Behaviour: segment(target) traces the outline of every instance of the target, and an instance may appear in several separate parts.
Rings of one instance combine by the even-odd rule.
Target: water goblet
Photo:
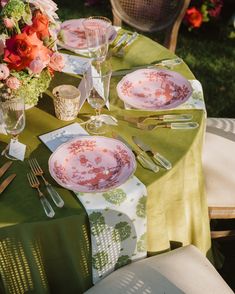
[[[4,127],[7,134],[11,135],[13,142],[17,142],[19,134],[22,132],[25,126],[25,106],[24,99],[19,97],[15,97],[8,100],[3,101],[1,102],[2,118]],[[14,157],[9,154],[10,147],[9,143],[3,153],[4,156],[11,160],[16,160],[18,159]]]
[[[85,33],[88,51],[89,51],[89,54],[93,61],[99,62],[103,62],[106,58],[107,52],[108,54],[109,39],[111,32],[112,25],[111,21],[107,18],[100,16],[91,16],[83,21],[83,25]]]
[[[104,134],[106,130],[105,129],[105,124],[100,116],[102,107],[108,102],[111,74],[112,73],[110,65],[102,63],[104,64],[98,66],[97,68],[93,66],[88,71],[85,75],[85,85],[87,97],[87,101],[95,111],[96,115],[89,120],[86,125],[86,128],[89,133],[98,135],[100,134]]]

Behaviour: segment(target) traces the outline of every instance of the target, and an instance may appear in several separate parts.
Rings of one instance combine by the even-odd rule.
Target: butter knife
[[[12,181],[16,176],[16,174],[13,174],[9,176],[0,184],[0,195]]]
[[[7,171],[12,164],[12,161],[7,161],[0,169],[0,177]]]
[[[167,59],[165,60],[152,62],[151,64],[146,64],[138,66],[135,66],[131,68],[127,69],[122,69],[115,71],[112,72],[112,77],[124,76],[125,75],[135,71],[136,70],[140,69],[153,68],[157,68],[158,66],[169,67],[169,64],[171,64],[171,67],[179,64],[179,58],[175,58],[171,59]]]
[[[150,152],[153,157],[153,160],[158,164],[159,164],[166,169],[169,170],[172,168],[172,165],[168,159],[167,159],[155,150],[148,145],[143,142],[142,140],[135,136],[132,136],[132,139],[135,144],[141,149],[145,152]]]
[[[148,169],[156,173],[159,171],[159,168],[146,153],[142,151],[138,148],[135,148],[130,145],[124,138],[118,135],[113,132],[112,135],[112,137],[122,142],[131,150],[136,154],[136,158],[141,165],[146,169]]]

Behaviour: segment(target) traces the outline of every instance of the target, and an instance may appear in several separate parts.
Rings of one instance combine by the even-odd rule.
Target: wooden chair
[[[151,293],[157,294],[168,293],[181,294],[185,293],[190,294],[200,294],[204,293],[211,294],[230,294],[234,293],[207,259],[197,248],[192,245],[190,245],[162,254],[140,260],[123,267],[112,273],[84,293],[91,294],[126,294],[132,293],[136,294]]]
[[[205,184],[209,210],[209,216],[212,221],[216,219],[235,219],[235,140],[235,119],[217,118],[209,118],[207,121],[207,128],[203,153],[203,166],[205,177]],[[235,236],[235,230],[229,229],[226,230],[226,225],[223,221],[223,230],[214,230],[211,225],[211,237],[213,238],[230,237]]]
[[[109,0],[111,1],[113,16],[113,21],[114,25],[121,26],[122,21],[133,27],[138,30],[145,32],[153,32],[165,30],[166,32],[164,44],[167,48],[174,52],[176,47],[178,32],[181,23],[190,2],[190,0]]]

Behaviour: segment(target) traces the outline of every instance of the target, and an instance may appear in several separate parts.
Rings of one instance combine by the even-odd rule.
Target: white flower
[[[44,14],[48,16],[49,20],[53,23],[55,23],[58,18],[58,16],[55,12],[58,8],[56,3],[51,0],[28,0],[28,2],[32,4]]]

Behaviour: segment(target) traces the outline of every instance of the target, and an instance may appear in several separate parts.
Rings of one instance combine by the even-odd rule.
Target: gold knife
[[[0,169],[0,177],[7,171],[12,164],[12,161],[7,161]]]
[[[0,195],[12,181],[16,176],[16,174],[13,174],[9,176],[0,184]]]

